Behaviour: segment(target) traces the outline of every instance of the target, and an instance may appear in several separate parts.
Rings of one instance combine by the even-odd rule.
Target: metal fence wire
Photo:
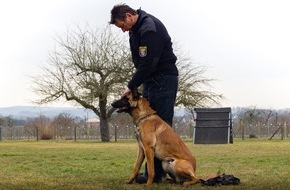
[[[81,125],[77,125],[72,127],[36,128],[32,129],[24,126],[0,126],[0,140],[27,140],[31,139],[40,140],[50,139],[57,140],[87,140],[92,139],[101,140],[100,125],[86,125],[88,126]],[[290,126],[281,124],[277,125],[255,124],[244,124],[241,122],[233,122],[233,138],[279,138],[283,139],[285,138],[289,138]],[[111,139],[135,139],[134,133],[135,127],[134,125],[128,125],[122,126],[110,125],[110,135]],[[174,131],[183,139],[192,139],[193,137],[194,126],[191,124],[181,123],[177,123],[173,125]]]

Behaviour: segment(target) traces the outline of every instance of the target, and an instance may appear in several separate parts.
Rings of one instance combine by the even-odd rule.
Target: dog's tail
[[[219,170],[217,173],[213,174],[209,174],[202,178],[200,178],[201,183],[203,181],[208,181],[210,179],[217,178],[215,177],[220,177],[221,176],[221,172]]]

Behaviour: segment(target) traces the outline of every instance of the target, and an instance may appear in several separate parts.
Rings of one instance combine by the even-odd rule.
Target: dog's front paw
[[[152,183],[148,183],[147,181],[147,183],[143,185],[146,187],[148,187],[152,185]]]
[[[130,180],[126,180],[125,183],[128,184],[132,184],[134,180],[135,179],[128,179]]]
[[[184,181],[183,186],[186,187],[190,186],[190,183],[189,182],[185,182]]]

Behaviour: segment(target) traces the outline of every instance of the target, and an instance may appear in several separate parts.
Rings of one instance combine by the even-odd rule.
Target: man
[[[173,52],[171,39],[165,27],[162,22],[153,16],[140,9],[135,10],[125,4],[118,4],[120,5],[115,5],[111,11],[111,19],[109,23],[113,24],[119,28],[124,32],[129,32],[130,49],[132,54],[132,60],[136,69],[136,71],[132,78],[127,85],[127,89],[123,92],[122,96],[127,95],[132,90],[143,84],[143,90],[142,95],[149,101],[151,106],[163,120],[172,126],[172,122],[174,113],[174,107],[178,84],[178,71],[176,65],[176,61],[177,59]],[[161,161],[156,158],[154,160],[155,173],[154,182],[160,182],[165,175],[162,168]],[[147,170],[145,169],[145,175],[140,175],[136,178],[136,182],[142,183],[147,181]]]

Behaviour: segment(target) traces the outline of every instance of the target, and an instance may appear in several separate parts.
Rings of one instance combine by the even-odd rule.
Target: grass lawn
[[[0,142],[0,190],[62,190],[66,189],[73,190],[86,190],[90,189],[99,190],[138,190],[144,189],[144,185],[136,184],[128,185],[123,182],[130,176],[137,153],[137,145],[134,140],[126,141],[103,143],[95,141],[84,141],[80,142],[64,141],[41,141],[37,142],[31,141],[4,141]],[[215,190],[228,189],[257,189],[290,190],[290,140],[274,140],[248,139],[244,141],[235,139],[234,144],[214,145],[195,145],[191,142],[185,142],[191,151],[197,158],[197,175],[200,177],[219,171],[232,174],[241,179],[241,184],[237,186],[228,186],[206,187],[198,184],[185,188],[178,184],[172,184],[165,182],[158,184],[153,184],[149,189],[155,190],[186,189],[211,189]]]

